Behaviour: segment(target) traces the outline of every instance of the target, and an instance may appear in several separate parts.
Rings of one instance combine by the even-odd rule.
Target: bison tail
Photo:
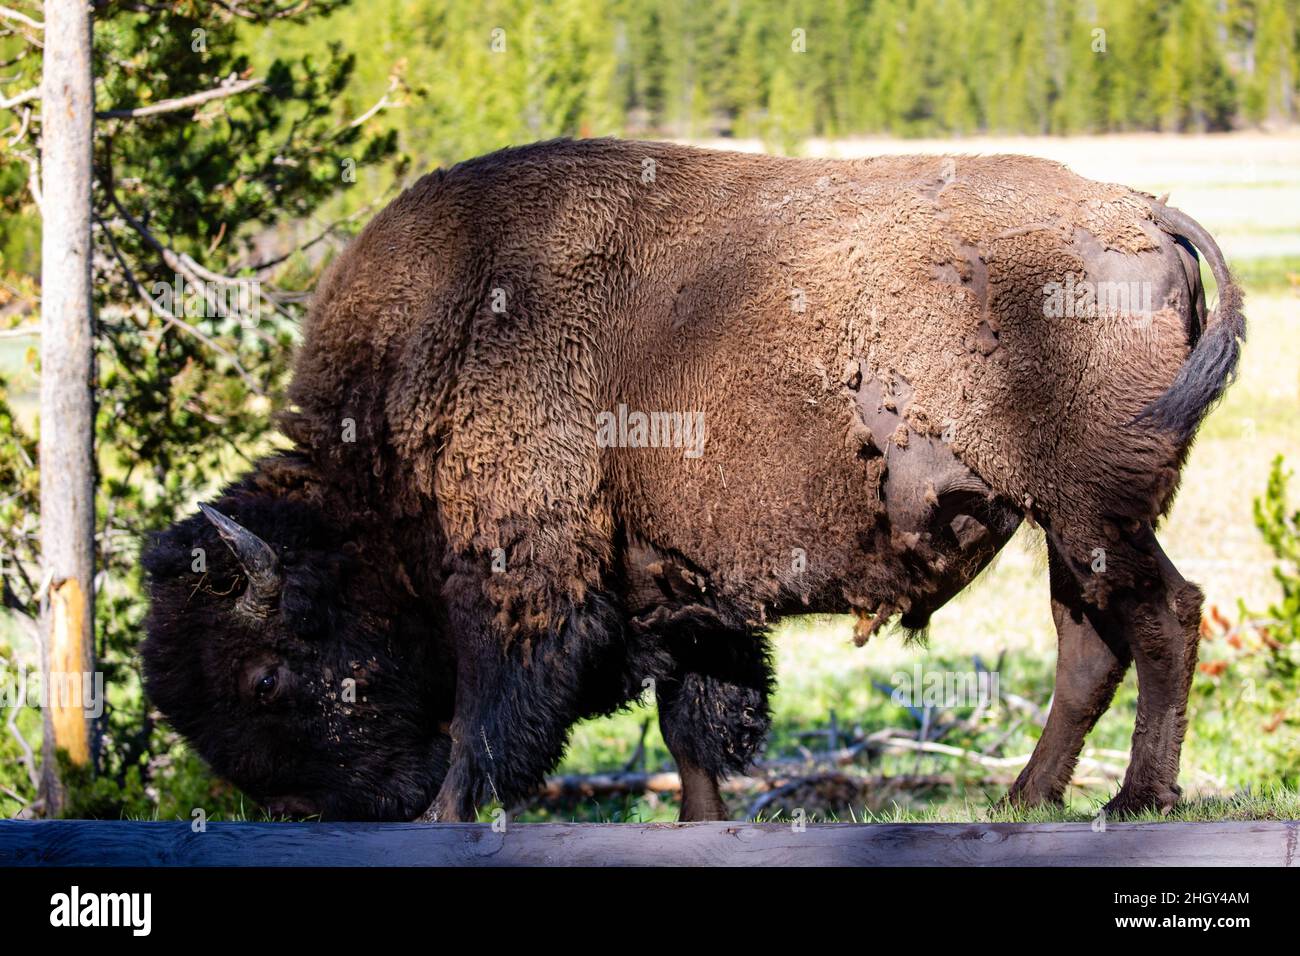
[[[1183,444],[1190,440],[1207,414],[1222,396],[1236,375],[1241,346],[1246,334],[1242,289],[1234,280],[1218,245],[1206,230],[1185,213],[1153,200],[1150,204],[1154,221],[1172,235],[1191,243],[1206,258],[1218,287],[1218,302],[1191,354],[1168,389],[1141,412],[1136,420],[1176,434]]]

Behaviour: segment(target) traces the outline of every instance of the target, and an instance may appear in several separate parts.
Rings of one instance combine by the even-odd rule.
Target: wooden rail
[[[1300,821],[1268,822],[1111,824],[1096,833],[1089,824],[810,824],[800,831],[787,824],[723,823],[693,824],[511,824],[501,833],[489,825],[274,823],[209,823],[205,832],[193,832],[186,822],[67,821],[0,821],[0,866],[353,866],[834,865],[874,867],[932,865],[1063,866],[1296,866]]]

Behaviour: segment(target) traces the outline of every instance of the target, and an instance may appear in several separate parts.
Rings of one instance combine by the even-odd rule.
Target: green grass
[[[1074,806],[1022,808],[1010,806],[999,799],[967,800],[909,808],[895,802],[879,809],[847,807],[843,812],[815,812],[799,818],[809,823],[856,823],[879,824],[935,823],[1092,823],[1099,818],[1102,802]],[[1253,790],[1248,788],[1227,796],[1184,801],[1167,814],[1154,811],[1111,818],[1116,822],[1142,823],[1259,821],[1300,819],[1300,790],[1277,786]],[[520,817],[520,822],[550,822],[649,823],[676,820],[657,813],[646,813],[637,801],[629,801],[629,806],[620,809],[603,806],[587,814],[538,818],[527,814]],[[211,816],[208,822],[286,822],[287,818],[274,817],[246,803],[233,812]],[[751,822],[786,823],[796,820],[791,814],[780,811],[756,815]],[[490,823],[495,808],[487,808],[479,814],[479,822]],[[148,822],[160,820],[156,813],[148,817],[132,816],[130,820]]]
[[[1101,802],[1085,808],[1072,807],[1060,808],[1040,807],[1027,809],[1008,806],[1000,802],[953,801],[916,810],[894,804],[884,809],[845,816],[834,814],[810,816],[807,822],[849,822],[883,824],[907,823],[1091,823],[1099,818]],[[1254,790],[1245,790],[1225,797],[1205,798],[1182,802],[1166,815],[1153,811],[1112,818],[1117,822],[1145,823],[1184,822],[1217,822],[1275,820],[1292,820],[1300,818],[1300,791],[1280,786]],[[784,813],[760,817],[761,822],[788,822],[792,819]]]
[[[1234,274],[1237,279],[1249,293],[1256,295],[1269,295],[1300,290],[1300,255],[1284,255],[1282,256],[1262,257],[1239,260],[1233,263]]]

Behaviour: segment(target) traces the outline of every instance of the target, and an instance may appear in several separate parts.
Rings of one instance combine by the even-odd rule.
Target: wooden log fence
[[[1108,824],[1102,831],[1086,823],[1046,824],[808,824],[801,827],[788,823],[599,824],[444,824],[210,823],[199,833],[185,822],[55,821],[0,821],[0,866],[326,866],[913,866],[1296,866],[1300,821]]]

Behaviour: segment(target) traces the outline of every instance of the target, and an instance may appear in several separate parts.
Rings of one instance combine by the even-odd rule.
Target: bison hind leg
[[[1138,702],[1130,762],[1120,791],[1105,809],[1110,814],[1152,809],[1168,811],[1181,796],[1177,783],[1182,745],[1187,726],[1187,706],[1197,658],[1202,593],[1182,577],[1161,548],[1149,522],[1108,522],[1097,527],[1051,530],[1053,597],[1063,647],[1058,667],[1058,699],[1031,764],[1013,790],[1056,796],[1068,780],[1084,735],[1109,704],[1112,693],[1131,660],[1138,673]],[[1030,787],[1031,768],[1044,770]]]

